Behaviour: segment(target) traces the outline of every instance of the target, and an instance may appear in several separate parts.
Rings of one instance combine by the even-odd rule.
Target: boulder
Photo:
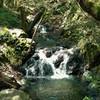
[[[63,55],[59,55],[58,58],[54,63],[55,67],[58,68],[59,67],[61,63],[64,59]]]
[[[8,89],[0,91],[0,100],[32,100],[27,93],[24,92],[20,90],[12,89]]]
[[[11,65],[18,66],[21,65],[23,63],[23,61],[26,61],[26,60],[24,60],[25,59],[25,57],[30,57],[28,56],[28,52],[27,51],[29,50],[31,44],[32,45],[32,49],[31,52],[33,53],[35,48],[34,47],[35,47],[35,45],[32,45],[32,44],[35,44],[35,42],[33,41],[32,44],[31,43],[32,40],[28,38],[24,38],[26,34],[21,29],[8,29],[8,28],[0,28],[0,40],[1,42],[0,42],[0,52],[3,55],[7,58]],[[33,50],[33,51],[32,50]]]
[[[52,53],[49,49],[46,53],[46,57],[49,58],[47,57],[51,57]]]

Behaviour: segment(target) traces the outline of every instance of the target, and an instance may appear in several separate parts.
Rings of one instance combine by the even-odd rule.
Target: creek
[[[30,81],[30,83],[27,91],[30,93],[33,100],[82,100],[87,94],[86,89],[88,88],[84,88],[84,84],[77,78],[76,77],[80,72],[81,66],[82,68],[83,61],[80,55],[79,54],[79,50],[77,47],[73,47],[69,49],[62,47],[56,44],[61,44],[57,42],[59,41],[57,36],[48,35],[45,31],[45,33],[42,32],[38,37],[38,45],[36,50],[34,54],[23,66],[23,67],[25,70],[25,78]]]

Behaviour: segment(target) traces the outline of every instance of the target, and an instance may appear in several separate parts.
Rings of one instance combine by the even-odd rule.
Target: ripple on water
[[[57,80],[49,80],[43,79],[41,80],[40,80],[33,85],[31,89],[33,89],[34,92],[33,93],[35,92],[36,96],[38,99],[39,100],[82,100],[86,94],[86,90],[83,85],[83,84],[78,81],[74,80],[65,79]],[[36,98],[34,99],[34,96],[33,99],[33,100],[38,100]],[[32,93],[32,90],[31,91]]]

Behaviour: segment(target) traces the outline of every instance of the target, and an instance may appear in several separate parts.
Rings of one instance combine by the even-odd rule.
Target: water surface
[[[84,88],[84,86],[81,82],[76,79],[75,80],[73,79],[61,79],[57,80],[49,79],[51,80],[44,79],[42,79],[37,82],[31,85],[33,86],[30,88],[31,92],[31,97],[32,95],[33,100],[82,100],[86,94],[86,88]]]

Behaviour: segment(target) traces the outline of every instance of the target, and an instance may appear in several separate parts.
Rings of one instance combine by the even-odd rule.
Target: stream
[[[42,32],[38,37],[38,41],[37,48],[34,54],[23,66],[23,67],[25,70],[25,78],[29,81],[30,81],[28,86],[27,87],[27,91],[31,96],[32,100],[81,100],[88,94],[87,92],[87,88],[83,88],[86,86],[76,77],[80,72],[81,67],[82,69],[83,60],[79,54],[79,52],[78,48],[74,47],[68,49],[60,46],[59,47],[57,38],[51,38],[54,36],[48,35],[45,31],[45,33]]]
[[[31,83],[27,88],[29,89],[27,90],[28,92],[31,96],[32,100],[82,100],[84,97],[85,96],[87,95],[86,88],[84,88],[84,86],[78,79],[74,79],[74,78],[69,79],[65,78],[67,79],[58,79],[60,80],[56,79],[39,79],[38,81]]]

